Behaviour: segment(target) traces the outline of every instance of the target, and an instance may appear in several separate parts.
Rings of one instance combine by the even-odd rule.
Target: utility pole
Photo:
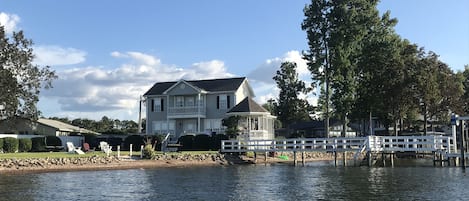
[[[142,120],[141,115],[142,103],[143,99],[142,101],[142,96],[140,96],[139,99],[139,110],[138,123],[138,127],[137,134],[140,134],[142,129]]]

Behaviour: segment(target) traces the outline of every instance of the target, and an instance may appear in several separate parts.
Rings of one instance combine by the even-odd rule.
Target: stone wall
[[[114,156],[108,157],[94,156],[89,157],[73,158],[43,158],[37,159],[33,158],[17,159],[16,158],[10,159],[0,159],[0,169],[15,169],[36,168],[55,168],[65,166],[78,166],[95,165],[99,165],[115,163],[119,163],[120,159]]]

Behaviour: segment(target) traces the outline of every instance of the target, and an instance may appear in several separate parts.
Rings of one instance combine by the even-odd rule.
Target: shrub
[[[4,152],[3,151],[3,138],[0,138],[0,153]]]
[[[10,137],[6,137],[5,139],[4,137],[3,148],[4,152],[7,153],[14,153],[18,151],[18,139]]]
[[[221,141],[224,140],[229,140],[229,137],[227,135],[221,134],[216,134],[218,135],[213,135],[210,139],[210,149],[213,150],[220,150],[221,148]]]
[[[178,140],[178,142],[183,146],[179,149],[182,151],[193,150],[194,146],[193,147],[194,143],[194,139],[195,137],[191,135],[183,135],[185,136],[181,136]]]
[[[31,151],[32,145],[32,141],[31,139],[23,138],[22,139],[18,139],[19,146],[18,147],[18,151],[21,152],[27,152]]]
[[[56,136],[46,136],[46,145],[49,146],[62,146],[62,142],[60,138]]]
[[[210,148],[210,136],[203,134],[199,134],[201,135],[196,135],[194,138],[194,144],[193,146],[194,150],[209,150]]]
[[[45,139],[47,138],[43,137],[36,137],[31,139],[32,144],[31,151],[36,152],[41,152],[46,150],[45,148],[46,144]]]
[[[145,145],[143,152],[143,154],[144,158],[148,159],[152,159],[156,156],[156,152],[151,144],[146,144],[148,145]]]
[[[162,143],[165,137],[165,135],[155,135],[157,136],[153,136],[153,140],[155,141],[152,142],[154,145],[156,140],[156,146],[155,150],[161,150]]]
[[[135,151],[140,151],[141,144],[142,145],[144,145],[145,139],[144,141],[144,137],[139,135],[131,135],[127,137],[126,137],[124,141],[124,147],[127,151],[128,150],[130,149],[130,145],[131,143],[133,147],[131,148]]]

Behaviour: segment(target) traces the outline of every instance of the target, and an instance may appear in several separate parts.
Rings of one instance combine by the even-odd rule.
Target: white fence
[[[365,150],[375,152],[386,152],[409,151],[423,152],[442,151],[446,151],[448,154],[453,148],[454,144],[450,137],[442,136],[370,136],[366,137],[334,138],[313,138],[295,139],[273,140],[222,140],[221,152],[245,152],[249,151],[260,152],[292,151],[319,152],[330,152],[334,151],[338,152],[349,151],[358,151]]]

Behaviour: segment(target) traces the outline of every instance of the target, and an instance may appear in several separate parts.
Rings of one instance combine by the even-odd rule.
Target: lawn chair
[[[112,146],[108,146],[110,145],[106,142],[105,141],[101,141],[99,147],[100,145],[100,149],[105,153],[108,155],[112,152]]]
[[[69,154],[70,153],[85,154],[81,149],[80,147],[76,148],[72,142],[68,142],[66,143]]]
[[[83,151],[86,152],[94,152],[95,150],[95,148],[91,149],[89,144],[87,143],[83,143]]]

